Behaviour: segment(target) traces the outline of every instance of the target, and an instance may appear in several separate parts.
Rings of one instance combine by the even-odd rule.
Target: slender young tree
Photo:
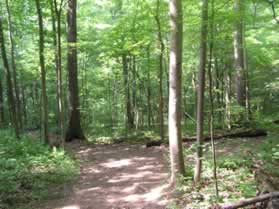
[[[202,19],[201,30],[200,51],[200,56],[199,77],[198,93],[197,110],[197,146],[196,161],[194,179],[195,184],[199,184],[201,176],[202,168],[202,155],[203,157],[202,148],[203,136],[204,114],[204,102],[205,80],[205,72],[207,60],[207,45],[208,23],[208,0],[203,0],[202,9]]]
[[[182,55],[183,47],[182,49],[183,37],[183,24],[182,1],[180,0],[170,0],[169,6],[170,14],[171,31],[170,46],[170,55],[169,78],[170,83],[169,96],[169,143],[170,151],[171,173],[171,185],[176,185],[177,177],[185,174],[185,169],[184,162],[182,145],[181,124],[181,107],[182,81],[181,83],[182,75]]]
[[[48,136],[48,114],[46,86],[46,73],[45,66],[44,47],[44,29],[42,12],[40,2],[40,0],[36,0],[36,5],[38,18],[39,30],[39,53],[41,76],[41,88],[42,108],[42,116],[41,120],[42,128],[42,136],[44,140],[44,142],[48,144],[49,143]]]
[[[13,36],[12,24],[10,8],[9,4],[9,0],[6,0],[6,5],[8,25],[8,37],[10,46],[11,62],[11,68],[13,73],[12,73],[14,88],[15,95],[16,111],[18,120],[19,128],[22,128],[22,115],[20,101],[20,94],[17,77],[17,69],[15,59],[15,46]]]
[[[159,114],[160,134],[161,139],[163,142],[164,138],[164,109],[163,90],[163,66],[164,52],[165,46],[163,40],[162,34],[162,30],[160,18],[160,9],[161,1],[159,0],[157,0],[156,9],[155,19],[157,24],[158,36],[158,41],[160,50],[159,55],[159,70],[158,74],[159,82],[159,106],[158,110]]]
[[[213,167],[213,173],[215,184],[215,190],[216,196],[218,199],[219,195],[218,183],[217,172],[217,166],[216,153],[214,135],[214,99],[213,88],[212,70],[213,56],[215,40],[215,29],[214,25],[215,19],[215,0],[211,0],[211,7],[210,28],[210,34],[209,55],[208,74],[209,86],[209,90],[210,110],[210,116],[209,120],[211,144],[212,151]],[[216,73],[217,74],[218,68],[216,64],[214,65]]]
[[[79,100],[78,79],[78,74],[77,51],[77,29],[76,12],[76,8],[77,4],[76,0],[68,0],[67,21],[67,37],[68,45],[67,64],[68,78],[69,112],[69,121],[68,128],[66,134],[66,141],[71,141],[75,139],[79,139],[81,140],[85,139],[81,125],[80,116],[80,104]]]
[[[63,142],[64,138],[64,131],[65,123],[64,118],[63,97],[62,90],[63,92],[62,79],[62,59],[61,38],[61,19],[63,2],[65,1],[61,0],[58,4],[57,0],[51,0],[52,23],[54,35],[53,36],[53,40],[55,48],[55,54],[56,74],[56,82],[57,96],[57,100],[58,118],[61,135],[61,142]]]
[[[19,138],[19,130],[17,118],[16,109],[15,99],[13,93],[13,86],[11,76],[10,69],[8,61],[6,52],[4,36],[3,32],[2,15],[1,13],[0,15],[0,40],[1,50],[2,60],[4,65],[6,78],[7,90],[7,94],[9,109],[11,117],[11,121],[14,128],[16,137]]]

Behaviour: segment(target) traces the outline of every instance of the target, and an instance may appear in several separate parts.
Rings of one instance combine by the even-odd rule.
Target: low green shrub
[[[77,163],[68,156],[63,150],[57,149],[52,149],[36,140],[26,137],[22,137],[21,139],[17,139],[8,131],[0,130],[0,208],[15,208],[20,205],[29,203],[33,201],[40,200],[47,197],[48,189],[52,186],[62,184],[69,180],[74,176],[78,174],[78,168]]]

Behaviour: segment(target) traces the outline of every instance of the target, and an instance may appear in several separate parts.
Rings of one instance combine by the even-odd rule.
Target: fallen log
[[[235,203],[229,203],[216,205],[210,208],[231,209],[236,209],[241,208],[258,203],[258,202],[262,202],[269,201],[273,199],[279,198],[279,192],[274,192],[266,194],[265,194],[252,198],[245,199]]]
[[[248,137],[246,138],[254,137],[267,136],[267,131],[263,129],[250,129],[246,130],[240,130],[224,133],[215,134],[214,137],[215,140],[226,138],[241,138]],[[151,140],[146,143],[146,147],[160,146],[165,143],[166,144],[168,143],[156,140]],[[185,136],[187,137],[183,137],[182,140],[184,142],[189,142],[196,141],[196,136]],[[210,141],[212,137],[208,136],[204,136],[203,140],[206,141]]]
[[[241,138],[248,137],[246,138],[254,137],[267,136],[267,131],[263,129],[249,129],[247,130],[239,130],[222,134],[218,134],[214,135],[214,139],[216,140],[224,138]],[[196,136],[190,136],[192,137],[185,136],[187,137],[183,137],[183,142],[195,141],[196,140]],[[204,136],[203,140],[206,141],[210,141],[211,139],[211,137],[209,136]]]

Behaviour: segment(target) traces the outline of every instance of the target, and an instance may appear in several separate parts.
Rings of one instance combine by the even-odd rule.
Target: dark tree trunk
[[[16,109],[15,99],[13,93],[13,89],[11,75],[6,52],[4,36],[3,32],[2,17],[1,15],[0,17],[0,38],[1,50],[2,58],[5,70],[7,87],[7,95],[9,107],[9,111],[11,116],[11,120],[14,128],[16,137],[19,138],[19,131],[17,118]]]
[[[136,75],[137,71],[136,73],[137,68],[136,63],[136,57],[134,56],[131,57],[132,73],[132,112],[133,116],[136,129],[138,129],[138,125],[137,116],[138,112],[137,107],[137,100],[136,96],[137,90],[137,79]]]
[[[148,107],[147,107],[148,109],[148,127],[151,128],[152,113],[151,96],[151,85],[150,70],[151,70],[150,63],[150,45],[147,50],[148,67],[148,71],[147,74],[148,78],[147,83],[147,95],[148,105],[147,103]]]
[[[170,44],[171,44],[170,48],[171,54],[170,59],[169,80],[170,78],[169,109],[169,144],[170,152],[171,174],[171,185],[176,185],[177,181],[177,177],[185,174],[185,169],[184,162],[182,145],[181,126],[181,101],[182,81],[181,83],[182,75],[182,55],[183,47],[182,49],[183,37],[183,23],[182,0],[170,0],[169,9],[170,13],[171,33]]]
[[[4,107],[3,92],[3,87],[1,77],[0,80],[0,128],[4,127],[5,120],[4,115]]]
[[[36,0],[36,5],[38,18],[39,28],[39,56],[40,60],[41,76],[41,91],[42,97],[42,116],[41,120],[42,124],[42,136],[46,144],[47,143],[48,144],[49,143],[48,136],[48,114],[46,86],[46,74],[45,67],[44,48],[44,30],[42,13],[41,9],[40,2],[39,0]]]
[[[27,113],[27,108],[26,104],[27,106],[25,92],[25,87],[23,86],[21,87],[22,103],[22,107],[23,117],[23,121],[25,125],[26,126],[28,122]]]
[[[200,48],[200,56],[199,77],[198,93],[197,110],[197,146],[196,161],[195,170],[194,181],[197,185],[200,181],[200,180],[202,169],[202,157],[203,155],[202,150],[204,119],[204,102],[205,80],[205,72],[207,57],[207,42],[208,10],[208,0],[203,0],[202,15],[201,35]]]
[[[128,63],[127,59],[127,55],[122,55],[123,74],[124,80],[125,95],[126,105],[126,125],[128,129],[130,129],[134,128],[134,122],[131,105],[130,89],[129,80]]]
[[[158,41],[160,50],[159,57],[159,70],[158,74],[159,82],[159,106],[158,110],[159,114],[160,134],[160,137],[163,142],[164,138],[164,108],[163,89],[163,62],[164,50],[165,48],[162,36],[161,26],[160,17],[160,0],[157,0],[157,5],[155,19],[157,24],[158,30]]]
[[[76,8],[77,4],[76,0],[68,0],[67,23],[67,30],[68,50],[67,65],[68,77],[69,111],[69,121],[68,128],[66,134],[66,140],[67,142],[71,141],[75,139],[79,139],[81,140],[85,139],[81,125],[80,116],[80,109],[78,83],[78,74],[77,51],[77,31],[76,12]]]
[[[11,66],[13,74],[13,79],[15,96],[16,110],[19,127],[21,130],[22,126],[22,117],[20,100],[20,96],[18,84],[17,79],[17,70],[15,60],[15,50],[13,37],[12,30],[11,13],[10,14],[9,0],[6,0],[6,5],[8,20],[8,36],[10,44],[11,62]]]

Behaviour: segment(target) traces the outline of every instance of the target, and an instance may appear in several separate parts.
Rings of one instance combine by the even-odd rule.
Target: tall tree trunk
[[[1,77],[0,79],[0,128],[3,128],[4,126],[5,121],[4,114],[4,106],[3,91],[3,87]]]
[[[62,61],[61,40],[61,16],[63,0],[60,1],[60,5],[58,5],[57,0],[53,0],[53,2],[51,2],[52,20],[54,36],[53,39],[54,39],[55,53],[56,73],[56,78],[57,98],[57,106],[59,118],[60,136],[61,143],[63,143],[64,139],[64,131],[65,123],[63,107],[63,99],[62,90],[63,92],[62,83]],[[56,25],[57,23],[57,27],[56,29]]]
[[[238,104],[239,105],[245,107],[245,72],[244,59],[243,40],[244,36],[243,35],[243,27],[244,21],[243,17],[244,9],[244,2],[241,0],[234,0],[234,9],[237,17],[236,19],[234,33],[234,63],[236,72],[235,81],[235,86],[236,100]]]
[[[134,121],[132,113],[131,103],[130,92],[129,77],[128,64],[127,55],[124,55],[123,53],[122,58],[123,71],[124,83],[125,92],[126,108],[126,123],[127,129],[132,129],[134,126]]]
[[[8,20],[8,37],[10,44],[11,62],[11,66],[13,74],[13,79],[15,96],[16,110],[19,127],[21,130],[22,126],[22,117],[20,101],[20,96],[18,84],[17,79],[17,72],[15,60],[15,53],[13,36],[12,31],[11,12],[10,14],[9,0],[6,0],[6,5]]]
[[[46,86],[46,74],[45,67],[44,48],[44,35],[43,20],[40,2],[39,0],[36,0],[36,5],[38,18],[39,28],[39,56],[40,60],[41,78],[41,91],[42,97],[42,120],[41,118],[42,126],[42,135],[45,142],[46,143],[48,144],[49,143],[48,136],[48,114]]]
[[[171,185],[176,185],[177,181],[177,176],[185,174],[185,168],[184,163],[182,143],[181,128],[181,101],[182,81],[181,83],[182,75],[182,55],[183,47],[182,49],[183,37],[183,21],[182,0],[170,0],[169,8],[170,14],[171,31],[170,46],[170,60],[169,77],[170,81],[169,98],[169,142],[170,152],[171,174]]]
[[[229,71],[227,70],[225,78],[225,90],[226,88],[225,93],[225,118],[226,124],[228,129],[231,130],[231,75]]]
[[[85,139],[81,125],[80,118],[80,109],[78,83],[78,74],[77,51],[77,31],[76,12],[76,8],[77,4],[76,0],[68,0],[67,23],[67,33],[68,49],[67,62],[68,79],[69,101],[69,120],[68,129],[66,133],[66,141],[71,141],[75,139],[79,139],[81,140]]]
[[[26,104],[27,106],[25,92],[25,88],[23,85],[21,88],[22,101],[22,105],[23,119],[24,124],[27,126],[28,122],[27,113],[27,109]]]
[[[160,0],[157,0],[157,5],[155,19],[157,24],[158,30],[158,41],[160,50],[159,57],[159,70],[158,74],[159,82],[159,109],[158,107],[159,115],[160,133],[161,140],[163,141],[164,139],[164,108],[163,89],[163,62],[164,50],[165,48],[162,36],[161,26],[160,17]]]
[[[0,13],[0,38],[1,50],[2,58],[5,70],[7,87],[7,95],[9,107],[9,110],[11,117],[12,124],[14,128],[16,137],[19,138],[19,130],[17,118],[16,109],[15,99],[13,93],[13,89],[11,75],[6,52],[4,36],[3,32],[2,17]]]
[[[210,132],[211,144],[212,152],[213,168],[213,172],[215,187],[215,192],[217,199],[219,196],[218,182],[217,173],[217,166],[216,153],[214,135],[214,100],[213,89],[212,68],[213,55],[215,40],[215,29],[214,25],[215,21],[215,0],[211,0],[211,8],[210,29],[210,36],[209,55],[208,74],[209,86],[209,90],[210,110],[210,119],[209,117],[210,125]],[[216,62],[216,56],[215,59],[215,67],[216,75],[218,75],[218,66]],[[217,77],[216,86],[218,82],[219,84],[219,76],[215,76]],[[217,95],[220,95],[220,92],[217,92]],[[218,103],[219,108],[220,107],[220,103]]]
[[[204,114],[204,102],[205,80],[205,72],[207,57],[207,43],[208,13],[208,0],[203,0],[202,11],[201,37],[200,46],[200,56],[199,77],[198,93],[197,110],[197,146],[196,161],[194,179],[195,184],[199,184],[200,182],[201,175],[202,169],[202,158],[203,154],[202,150],[203,136]]]
[[[147,50],[147,57],[148,61],[146,62],[148,62],[147,66],[148,64],[147,80],[147,95],[148,105],[147,103],[148,107],[148,128],[151,128],[152,113],[151,98],[151,85],[150,70],[151,70],[150,63],[150,45]]]
[[[137,107],[137,100],[136,96],[137,90],[137,79],[136,75],[137,71],[136,73],[137,68],[136,63],[136,58],[133,54],[133,56],[131,56],[132,73],[132,112],[134,120],[136,130],[137,128],[138,130],[137,116],[138,112]]]

